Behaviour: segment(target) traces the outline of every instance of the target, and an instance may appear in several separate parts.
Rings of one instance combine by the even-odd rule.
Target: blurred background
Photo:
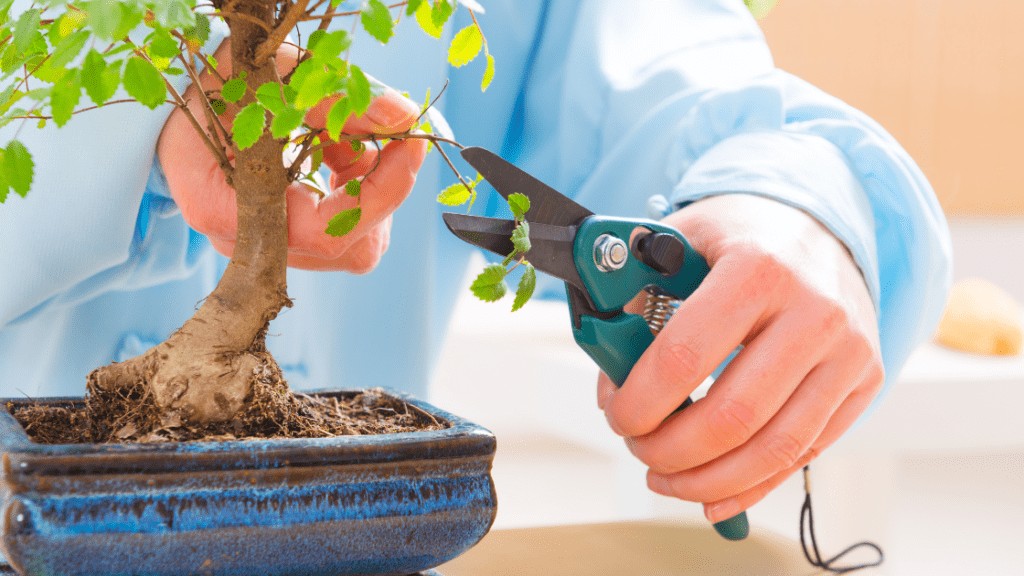
[[[1019,0],[784,0],[761,22],[778,65],[868,113],[897,137],[929,177],[951,222],[956,278],[982,277],[1024,302],[1024,145],[1024,42],[1019,41],[1024,4]],[[1024,357],[968,355],[929,342],[916,353],[873,414],[814,464],[816,516],[823,553],[828,554],[864,538],[880,543],[888,555],[882,574],[1022,574],[1024,550],[1019,544],[1024,505]],[[643,468],[607,428],[595,402],[596,367],[572,342],[564,304],[533,302],[513,316],[504,304],[489,305],[473,300],[466,289],[453,324],[433,390],[434,402],[491,428],[500,440],[494,475],[500,500],[497,528],[656,518],[701,519],[701,507],[660,497],[646,491]],[[803,485],[795,477],[750,512],[753,529],[796,539]],[[518,369],[496,374],[490,367],[511,361],[503,350],[514,340]]]

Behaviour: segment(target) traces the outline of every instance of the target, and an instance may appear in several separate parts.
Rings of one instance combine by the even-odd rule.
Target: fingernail
[[[708,520],[714,523],[731,518],[741,512],[741,507],[739,501],[734,499],[729,499],[705,506],[705,515]]]
[[[650,490],[660,495],[667,496],[671,496],[671,487],[668,478],[660,475],[651,474],[648,478],[648,486]]]

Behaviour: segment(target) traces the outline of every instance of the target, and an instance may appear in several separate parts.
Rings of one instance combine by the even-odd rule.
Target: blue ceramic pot
[[[438,431],[330,438],[148,444],[87,444],[49,445],[32,443],[6,408],[0,411],[0,499],[3,523],[2,546],[9,562],[22,574],[71,575],[137,574],[178,576],[189,574],[272,575],[406,575],[440,565],[476,544],[489,530],[496,512],[496,498],[490,472],[496,441],[489,431],[425,403],[394,394],[452,425]],[[55,398],[34,401],[64,406],[80,403],[81,399]],[[323,395],[348,395],[356,392],[319,392]],[[6,400],[18,406],[29,400]]]

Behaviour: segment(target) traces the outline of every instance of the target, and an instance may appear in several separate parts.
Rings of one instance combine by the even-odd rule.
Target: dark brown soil
[[[326,437],[345,435],[363,435],[446,429],[450,424],[378,389],[373,389],[349,396],[316,396],[294,393],[289,389],[276,370],[268,370],[253,382],[252,394],[245,408],[234,420],[200,427],[191,424],[176,413],[163,415],[146,388],[141,385],[112,392],[89,390],[83,407],[8,404],[8,408],[34,442],[48,444],[112,443]]]

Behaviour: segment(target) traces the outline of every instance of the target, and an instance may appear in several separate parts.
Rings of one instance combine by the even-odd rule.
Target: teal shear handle
[[[677,231],[655,222],[606,218],[596,216],[586,220],[577,234],[574,256],[581,278],[587,287],[598,310],[619,310],[643,288],[654,285],[679,298],[687,298],[710,271],[707,263]],[[571,310],[574,320],[573,332],[576,342],[618,386],[622,386],[633,367],[655,338],[643,317],[634,314],[622,313],[605,318],[589,315],[579,315]],[[654,232],[671,233],[683,241],[686,250],[683,266],[676,274],[667,277],[653,270],[634,257],[629,259],[621,269],[608,272],[594,267],[592,247],[599,236],[609,234],[627,241],[638,224]],[[713,525],[716,531],[727,540],[742,540],[749,534],[749,523],[745,512]],[[684,409],[692,403],[688,397],[676,411]]]

